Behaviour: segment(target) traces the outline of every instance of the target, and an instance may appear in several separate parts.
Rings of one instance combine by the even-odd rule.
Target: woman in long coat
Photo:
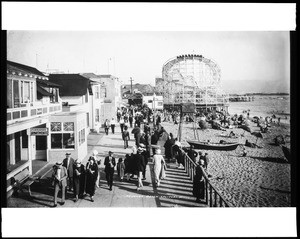
[[[83,164],[78,160],[76,160],[73,168],[74,172],[73,173],[73,185],[75,198],[74,202],[76,202],[78,201],[78,197],[83,198],[84,193],[85,179],[85,169]]]
[[[204,164],[204,160],[201,159],[199,163],[196,168],[196,173],[193,179],[193,196],[197,197],[196,198],[196,202],[201,202],[201,198],[202,200],[204,199],[205,191],[205,183],[203,173],[201,169],[200,164],[203,168]]]
[[[88,162],[86,166],[86,193],[90,195],[92,203],[93,201],[94,203],[93,197],[95,193],[95,184],[97,179],[98,173],[98,166],[93,157],[90,157]]]
[[[165,161],[162,155],[161,156],[161,151],[160,149],[156,149],[156,152],[154,156],[153,157],[154,165],[154,169],[155,183],[157,187],[160,185],[160,181],[162,165],[165,164]]]

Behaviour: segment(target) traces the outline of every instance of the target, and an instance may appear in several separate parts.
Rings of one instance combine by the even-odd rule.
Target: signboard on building
[[[195,111],[195,104],[193,103],[182,103],[181,108],[182,106],[182,113],[194,113]]]
[[[48,128],[31,128],[30,131],[30,135],[33,136],[45,136],[49,135],[49,131]]]

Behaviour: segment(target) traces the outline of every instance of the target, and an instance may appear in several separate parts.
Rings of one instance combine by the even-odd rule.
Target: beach
[[[286,146],[290,148],[290,128],[289,124],[284,124],[278,125],[272,122],[269,132],[263,134],[263,138],[257,138],[241,128],[226,129],[226,131],[211,129],[202,130],[198,127],[199,140],[204,141],[219,142],[221,139],[229,142],[238,142],[245,145],[246,139],[252,143],[256,143],[263,148],[254,148],[246,147],[247,156],[242,157],[243,149],[239,146],[236,150],[230,151],[204,150],[196,150],[209,154],[210,160],[207,173],[212,176],[210,180],[215,187],[219,190],[222,195],[227,200],[235,207],[289,207],[291,203],[291,164],[284,162],[284,155],[280,146],[274,145],[273,139],[280,134],[284,136],[286,141]],[[193,123],[183,122],[182,137],[181,141],[183,146],[189,146],[186,140],[190,139],[194,139]],[[179,127],[172,122],[162,122],[162,125],[169,134],[171,131],[176,138]],[[255,123],[251,122],[251,131],[260,131]],[[237,138],[230,138],[226,136],[232,131],[240,137]]]

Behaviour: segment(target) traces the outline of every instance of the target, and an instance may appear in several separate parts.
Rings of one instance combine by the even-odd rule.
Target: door
[[[44,160],[46,161],[47,159],[47,136],[35,136],[36,138],[36,146],[35,159]]]

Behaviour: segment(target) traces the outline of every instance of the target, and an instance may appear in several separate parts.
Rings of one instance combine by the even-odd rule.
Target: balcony
[[[54,103],[43,104],[40,102],[35,102],[33,106],[27,105],[26,107],[14,108],[8,108],[7,111],[7,125],[9,125],[17,122],[21,122],[29,119],[33,119],[37,117],[50,115],[56,113],[57,113],[62,111],[62,107],[60,102]]]

